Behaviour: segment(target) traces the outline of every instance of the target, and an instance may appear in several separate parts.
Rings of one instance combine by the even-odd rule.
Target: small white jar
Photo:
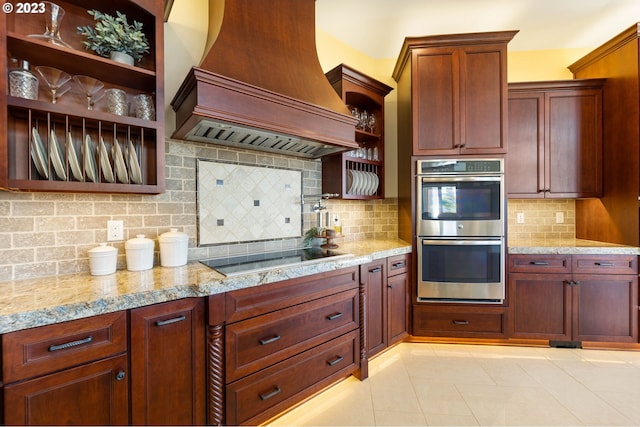
[[[116,272],[117,256],[117,248],[109,246],[105,243],[100,243],[100,246],[93,248],[88,251],[90,268],[91,275],[98,276],[112,274]]]
[[[132,271],[138,271],[147,270],[153,268],[154,244],[153,240],[146,238],[145,235],[137,235],[136,238],[130,239],[125,242],[126,259],[127,265],[127,270]]]
[[[169,232],[164,233],[159,236],[160,256],[160,262],[162,267],[175,267],[184,265],[187,263],[188,253],[188,236],[186,233],[180,232],[175,228],[171,228]]]

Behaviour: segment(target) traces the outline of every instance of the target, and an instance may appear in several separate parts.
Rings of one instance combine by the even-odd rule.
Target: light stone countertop
[[[200,297],[216,294],[363,264],[378,259],[411,252],[411,245],[401,240],[374,240],[342,243],[336,251],[354,255],[349,257],[331,258],[252,273],[227,277],[196,261],[174,268],[158,267],[145,271],[133,272],[120,270],[113,274],[104,276],[92,276],[88,273],[64,275],[34,279],[0,282],[0,334],[40,326],[189,297]]]
[[[609,254],[623,254],[640,255],[640,248],[629,246],[603,242],[579,239],[508,239],[507,245],[509,254],[594,254],[598,255]]]

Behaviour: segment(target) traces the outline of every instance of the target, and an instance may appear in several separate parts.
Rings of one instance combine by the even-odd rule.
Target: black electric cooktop
[[[316,248],[304,248],[273,252],[267,252],[224,258],[220,258],[201,260],[200,262],[226,276],[263,271],[279,267],[288,266],[313,261],[319,261],[331,258],[352,256],[348,254],[341,253],[331,250]]]

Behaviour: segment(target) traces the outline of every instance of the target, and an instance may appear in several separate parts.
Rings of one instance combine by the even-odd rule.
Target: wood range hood
[[[306,158],[318,158],[335,152],[358,148],[355,138],[355,119],[326,78],[317,57],[315,37],[315,0],[210,0],[208,48],[200,65],[191,69],[171,103],[176,115],[176,129],[173,138],[272,152]]]

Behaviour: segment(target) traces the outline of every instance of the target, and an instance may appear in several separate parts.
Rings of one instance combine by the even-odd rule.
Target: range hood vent
[[[209,37],[211,44],[199,67],[192,68],[179,89],[171,104],[176,114],[175,138],[278,153],[307,158],[318,158],[332,153],[358,148],[355,138],[355,119],[324,75],[317,56],[315,41],[315,0],[210,0],[210,16]]]

